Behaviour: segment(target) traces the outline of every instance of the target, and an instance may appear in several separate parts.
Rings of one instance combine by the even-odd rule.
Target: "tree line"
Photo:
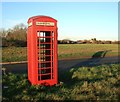
[[[20,24],[15,26],[11,29],[6,30],[4,29],[0,29],[0,38],[2,39],[2,43],[1,46],[4,47],[14,46],[21,47],[26,47],[27,45],[27,35],[26,30],[27,32],[27,28],[24,24]]]
[[[27,28],[24,24],[20,23],[22,24],[19,24],[15,26],[11,29],[6,30],[4,29],[0,29],[0,39],[2,39],[2,44],[0,46],[3,47],[8,47],[12,46],[21,47],[26,47],[27,45]],[[73,41],[69,39],[58,40],[58,44],[120,44],[120,41],[109,41],[111,40],[107,41],[98,40],[95,38],[90,39],[92,40],[83,40]]]
[[[58,43],[61,44],[120,44],[120,41],[116,41],[104,40],[98,40],[95,38],[93,38],[89,40],[81,40],[73,41],[69,39],[58,40]]]

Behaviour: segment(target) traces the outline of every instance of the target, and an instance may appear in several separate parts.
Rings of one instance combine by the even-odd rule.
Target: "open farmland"
[[[13,73],[5,74],[4,72],[3,79],[3,98],[4,102],[6,100],[18,101],[16,100],[23,101],[27,100],[25,101],[52,100],[86,100],[91,102],[92,100],[96,101],[100,100],[100,102],[104,100],[116,102],[118,102],[120,94],[120,70],[119,68],[120,64],[113,64],[109,65],[104,65],[93,67],[84,67],[72,68],[72,69],[68,71],[64,70],[66,71],[59,70],[59,84],[56,85],[51,87],[49,86],[43,86],[39,85],[35,86],[31,85],[30,84],[27,79],[27,75],[25,74],[11,74]]]
[[[107,51],[105,55],[106,56],[118,56],[118,44],[59,44],[58,47],[58,58],[61,59],[76,59],[89,58],[96,54],[100,55],[99,56],[99,58],[103,52],[104,54],[104,51]],[[27,48],[25,47],[8,47],[0,49],[1,51],[2,49],[2,61],[5,62],[20,61],[27,61]],[[101,52],[102,50],[102,53]]]
[[[100,51],[104,51],[103,52],[107,50],[111,50],[112,51],[108,51],[105,56],[118,56],[118,45],[116,44],[62,44],[64,45],[59,45],[58,50],[59,48],[58,52],[59,58],[85,58],[85,57],[89,58],[93,56],[93,55],[97,53],[99,54]]]

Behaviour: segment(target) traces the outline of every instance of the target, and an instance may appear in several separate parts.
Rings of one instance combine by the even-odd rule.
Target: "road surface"
[[[89,67],[94,66],[105,64],[109,64],[120,63],[120,57],[106,57],[102,58],[92,58],[78,59],[64,60],[59,60],[58,63],[58,69],[61,70],[69,70],[69,69],[78,67],[85,66]],[[3,63],[2,68],[6,68],[6,73],[10,72],[15,73],[27,73],[27,63],[20,63],[16,64],[4,64]]]

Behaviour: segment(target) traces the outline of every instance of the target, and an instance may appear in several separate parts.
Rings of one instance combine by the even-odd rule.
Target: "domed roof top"
[[[31,19],[36,19],[43,18],[41,19],[45,18],[50,19],[57,21],[57,20],[49,16],[39,15],[38,16],[34,16],[29,18],[28,21]]]

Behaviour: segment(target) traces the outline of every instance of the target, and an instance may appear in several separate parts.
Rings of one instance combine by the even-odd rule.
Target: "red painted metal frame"
[[[58,62],[57,45],[57,39],[58,35],[57,32],[58,28],[57,27],[57,20],[54,19],[50,17],[46,16],[35,16],[28,19],[28,23],[29,27],[28,25],[27,37],[27,41],[28,57],[28,79],[31,83],[32,85],[36,85],[41,84],[50,85],[50,86],[58,83]],[[38,52],[43,49],[39,49],[41,48],[38,49],[38,39],[37,33],[38,31],[41,32],[41,31],[44,32],[49,31],[51,35],[52,35],[52,31],[54,34],[54,36],[51,36],[50,35],[51,41],[49,44],[52,44],[52,37],[54,39],[53,43],[53,50],[52,49],[52,48],[48,49],[45,50],[51,50],[51,51],[50,55],[46,55],[46,56],[53,56],[53,58],[53,60],[52,57],[50,57],[51,59],[50,61],[53,66],[53,68],[51,64],[51,78],[49,79],[43,80],[39,80],[38,77],[39,76],[38,71],[39,69],[38,62],[39,64],[38,59]],[[36,22],[53,22],[54,24],[54,26],[37,25],[36,26]],[[54,62],[52,64],[51,60],[52,61]],[[53,78],[52,79],[52,74],[53,74]],[[52,50],[53,52],[53,55],[52,54]],[[52,72],[53,69],[53,73]]]

